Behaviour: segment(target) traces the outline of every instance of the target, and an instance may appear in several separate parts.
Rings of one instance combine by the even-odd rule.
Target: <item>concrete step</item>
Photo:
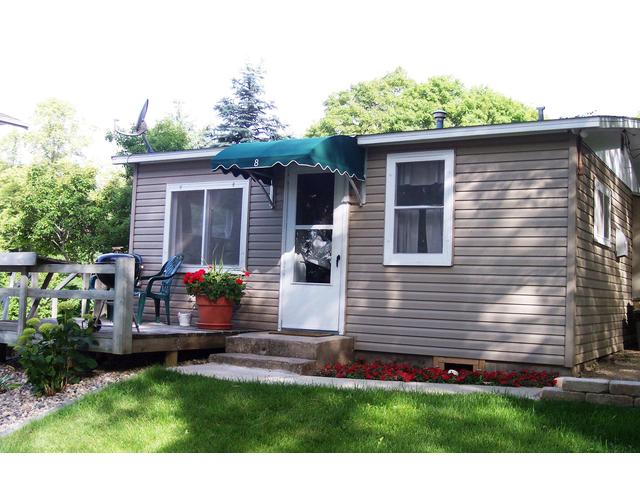
[[[248,353],[221,353],[210,355],[209,361],[213,363],[224,364],[246,367],[258,368],[274,370],[283,370],[292,372],[303,375],[309,374],[313,374],[316,369],[316,363],[312,360],[288,357],[270,356],[260,355]]]
[[[280,335],[267,332],[253,332],[227,337],[225,352],[230,353],[243,353],[268,356],[289,357],[313,360],[319,365],[338,362],[345,363],[352,361],[354,344],[353,338],[339,335],[334,335],[319,337],[315,337],[295,335]]]

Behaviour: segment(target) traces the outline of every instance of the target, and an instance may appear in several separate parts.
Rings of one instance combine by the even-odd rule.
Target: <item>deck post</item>
[[[115,265],[115,274],[114,285],[115,293],[113,313],[113,354],[124,354],[131,353],[132,349],[132,330],[133,308],[134,276],[135,260],[132,258],[117,258]]]
[[[165,352],[164,362],[164,366],[169,367],[173,367],[177,366],[178,362],[178,352],[176,351],[167,351],[169,352]]]
[[[1,321],[6,321],[8,317],[8,311],[11,297],[7,295],[3,298],[2,303],[3,304],[2,315],[0,318]],[[8,287],[13,288],[15,284],[16,276],[17,272],[13,271],[10,277]]]
[[[19,310],[17,322],[17,335],[20,336],[24,330],[26,321],[27,309],[29,278],[26,267],[21,270],[19,293]]]
[[[91,275],[87,273],[83,273],[85,274],[82,274],[82,278],[83,290],[89,290],[90,280]],[[87,313],[88,301],[87,299],[82,299],[81,302],[81,315],[83,318],[86,313]]]

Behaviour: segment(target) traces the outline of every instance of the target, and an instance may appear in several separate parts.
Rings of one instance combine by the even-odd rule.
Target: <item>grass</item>
[[[488,394],[458,395],[432,395],[372,390],[338,390],[326,388],[230,382],[195,376],[185,376],[159,368],[153,368],[132,379],[109,387],[29,425],[0,440],[0,452],[460,452],[640,452],[640,417],[638,410],[577,403],[541,402]]]

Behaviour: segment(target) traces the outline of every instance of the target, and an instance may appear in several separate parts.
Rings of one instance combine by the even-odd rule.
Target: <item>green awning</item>
[[[220,170],[224,173],[230,173],[248,178],[255,174],[266,184],[271,184],[271,169],[277,165],[287,166],[291,164],[304,165],[313,167],[317,166],[332,172],[364,180],[364,155],[362,150],[358,147],[356,138],[347,136],[322,137],[282,140],[278,141],[242,143],[229,146],[212,158],[212,171]]]

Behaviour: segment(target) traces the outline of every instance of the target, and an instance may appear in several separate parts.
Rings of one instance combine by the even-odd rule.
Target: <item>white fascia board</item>
[[[4,124],[17,127],[28,129],[28,125],[27,123],[13,117],[0,113],[0,125]]]
[[[640,128],[640,120],[635,118],[603,116],[586,117],[505,124],[447,128],[383,134],[357,136],[358,145],[364,146],[438,141],[447,140],[480,138],[490,136],[502,136],[536,134],[560,132],[575,129],[602,128]]]
[[[115,156],[112,157],[112,164],[119,165],[143,163],[175,162],[179,161],[196,160],[204,160],[209,159],[225,149],[217,147],[215,148],[168,152],[156,152],[150,153]]]

